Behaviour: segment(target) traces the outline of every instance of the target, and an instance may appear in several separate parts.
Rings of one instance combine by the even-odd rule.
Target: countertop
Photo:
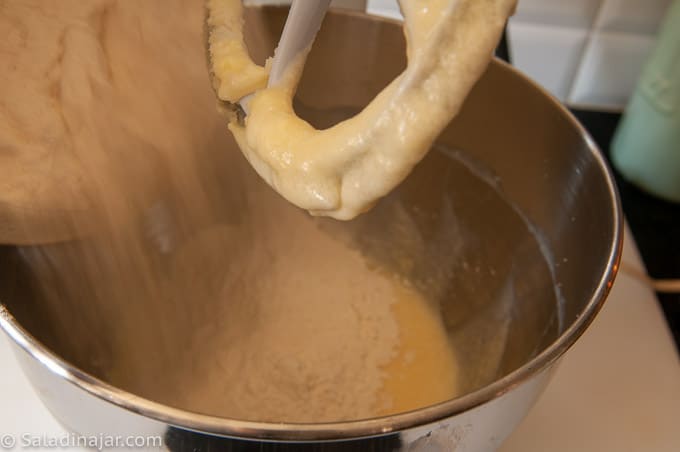
[[[592,325],[565,356],[548,388],[518,429],[501,448],[500,452],[605,452],[677,452],[680,448],[680,364],[672,338],[661,309],[652,291],[637,279],[621,271],[609,297]],[[630,267],[641,270],[642,265],[629,230],[627,230],[623,260]]]

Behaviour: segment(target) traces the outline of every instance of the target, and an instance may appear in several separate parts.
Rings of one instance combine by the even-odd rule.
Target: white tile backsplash
[[[658,29],[666,11],[672,0],[604,0],[601,13],[595,26],[596,29],[626,33],[630,33],[650,35],[654,35]]]
[[[398,19],[403,19],[398,4],[397,0],[368,0],[367,2],[366,11],[371,14]]]
[[[648,55],[655,41],[652,36],[631,33],[607,32],[597,30],[593,33],[583,58],[571,92],[567,100],[569,104],[617,109],[625,105],[630,94],[634,89]]]
[[[563,101],[567,99],[588,38],[588,30],[584,28],[575,28],[557,27],[518,22],[513,22],[508,27],[509,38],[513,44],[512,60],[514,65],[531,76],[540,83],[554,95]],[[559,54],[559,58],[554,57]]]
[[[520,0],[517,14],[510,20],[510,51],[515,65],[569,104],[582,107],[620,110],[624,108],[645,62],[653,46],[655,36],[666,11],[672,0]],[[579,44],[582,40],[586,41],[585,50],[578,55]],[[579,59],[578,65],[573,63],[575,58]]]
[[[601,0],[520,0],[517,9],[515,16],[515,21],[547,25],[555,25],[567,27],[590,28],[596,15],[597,11],[600,6]]]

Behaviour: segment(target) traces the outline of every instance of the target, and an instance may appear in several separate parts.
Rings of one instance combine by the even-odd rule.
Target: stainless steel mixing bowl
[[[156,396],[153,387],[173,372],[190,367],[186,346],[201,327],[218,322],[219,299],[191,300],[170,309],[143,296],[110,302],[87,286],[76,293],[59,287],[59,276],[69,271],[67,246],[1,249],[0,324],[11,339],[19,363],[49,410],[68,428],[84,435],[161,435],[168,450],[287,451],[493,451],[520,422],[547,383],[559,359],[591,323],[612,285],[621,251],[621,213],[615,187],[606,164],[591,138],[560,103],[509,65],[494,60],[469,97],[461,114],[452,122],[414,173],[395,191],[370,212],[349,223],[319,220],[321,226],[365,251],[366,257],[422,286],[439,303],[453,344],[457,348],[463,373],[464,395],[440,404],[389,417],[323,424],[264,423],[224,418],[217,413],[197,414]],[[335,11],[328,16],[306,68],[296,102],[299,114],[321,128],[353,115],[404,67],[404,42],[399,24],[359,14]],[[260,59],[271,53],[286,12],[273,8],[247,11],[249,50]],[[217,175],[237,170],[245,177],[255,178],[224,130],[224,141],[217,145],[211,171]],[[164,360],[155,373],[144,374],[139,368],[115,368],[129,354],[151,360],[164,353]],[[246,217],[248,208],[237,202],[228,208]],[[244,189],[237,184],[223,188],[231,193]],[[54,290],[45,292],[47,279]],[[193,384],[202,385],[199,373]]]

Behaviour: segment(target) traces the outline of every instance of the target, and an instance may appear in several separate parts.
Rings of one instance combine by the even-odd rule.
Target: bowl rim
[[[154,420],[188,430],[227,437],[268,441],[327,441],[348,440],[385,435],[422,426],[461,414],[500,397],[526,382],[549,367],[570,348],[592,322],[602,306],[613,284],[620,262],[623,244],[621,203],[612,172],[597,145],[582,125],[566,107],[546,90],[510,65],[495,58],[490,64],[519,79],[541,93],[546,100],[569,121],[570,125],[580,134],[603,175],[611,198],[612,240],[604,271],[584,308],[567,328],[547,347],[524,365],[499,379],[464,396],[419,409],[388,416],[350,421],[317,423],[275,423],[238,420],[202,414],[171,407],[122,390],[83,371],[59,357],[22,327],[0,300],[0,327],[23,350],[53,374],[94,396],[118,407]],[[334,10],[335,14],[364,17],[368,16],[372,20],[401,25],[400,21],[348,10]]]

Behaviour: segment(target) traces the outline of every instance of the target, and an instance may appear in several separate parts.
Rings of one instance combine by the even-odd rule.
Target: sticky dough
[[[244,154],[261,177],[289,201],[313,214],[348,220],[365,211],[402,181],[424,156],[438,135],[458,112],[466,96],[486,68],[507,19],[514,9],[517,0],[401,0],[400,6],[405,19],[408,65],[404,72],[394,80],[359,114],[328,129],[318,130],[296,115],[292,106],[292,99],[303,68],[302,60],[290,67],[276,86],[266,87],[268,67],[259,67],[250,59],[243,41],[242,7],[240,0],[208,0],[210,33],[209,40],[213,72],[219,99],[236,104],[243,96],[254,93],[244,125],[232,119],[229,126]]]

